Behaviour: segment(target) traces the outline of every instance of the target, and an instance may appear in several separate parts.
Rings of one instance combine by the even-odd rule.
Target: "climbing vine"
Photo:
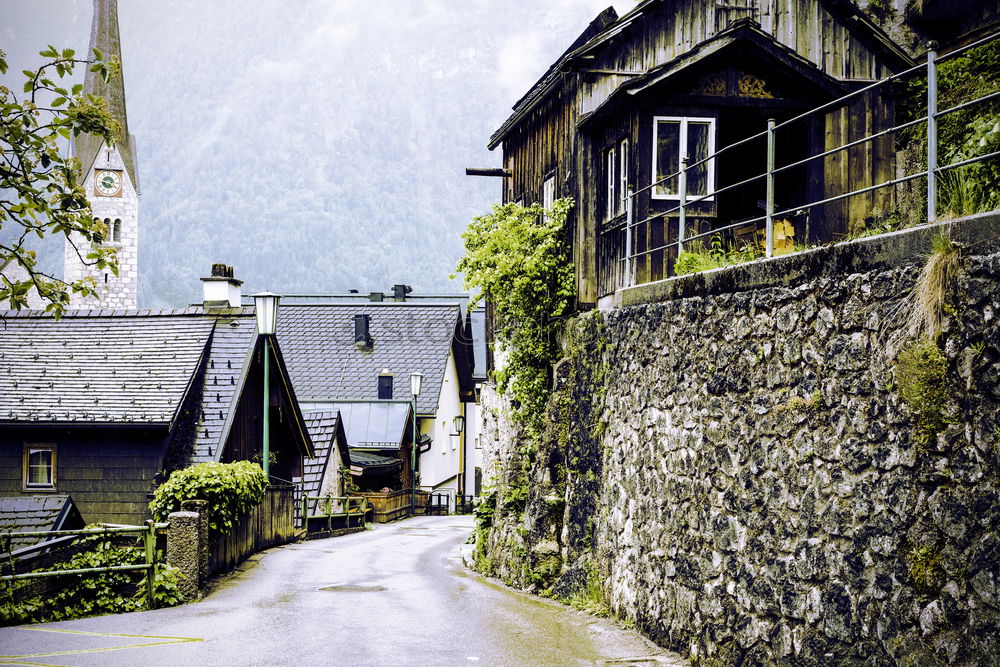
[[[463,235],[466,253],[457,265],[457,271],[464,273],[465,288],[475,289],[492,304],[494,315],[494,349],[499,360],[494,376],[499,392],[511,395],[516,419],[524,428],[531,441],[536,441],[541,432],[545,406],[551,387],[551,368],[561,356],[555,334],[561,320],[569,313],[575,293],[574,271],[564,233],[564,225],[574,201],[566,198],[557,200],[548,211],[537,204],[526,207],[515,204],[495,205],[490,213],[475,218]]]

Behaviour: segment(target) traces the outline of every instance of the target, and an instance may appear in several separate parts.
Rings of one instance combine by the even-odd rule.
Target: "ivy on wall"
[[[569,314],[575,294],[574,270],[564,232],[567,216],[573,205],[572,198],[556,200],[548,211],[537,204],[526,207],[515,204],[495,205],[490,213],[474,219],[463,236],[466,253],[457,266],[457,271],[464,273],[465,288],[478,290],[478,296],[487,298],[494,308],[494,349],[500,361],[494,376],[499,392],[511,395],[516,421],[523,425],[530,441],[535,441],[541,433],[545,406],[551,387],[551,368],[561,355],[555,334],[562,320]]]
[[[173,472],[167,481],[156,489],[149,507],[156,521],[165,521],[171,512],[180,511],[182,500],[206,500],[209,505],[209,528],[212,533],[226,534],[231,530],[239,516],[258,505],[263,499],[267,483],[267,479],[259,464],[247,461],[239,461],[231,463],[206,462]]]

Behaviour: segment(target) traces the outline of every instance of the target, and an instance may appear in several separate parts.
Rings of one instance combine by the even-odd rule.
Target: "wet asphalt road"
[[[520,594],[466,570],[458,552],[473,527],[471,517],[418,517],[353,535],[288,545],[257,555],[200,602],[169,609],[56,623],[0,629],[0,664],[87,665],[505,665],[618,664],[685,664],[637,634],[555,603]]]

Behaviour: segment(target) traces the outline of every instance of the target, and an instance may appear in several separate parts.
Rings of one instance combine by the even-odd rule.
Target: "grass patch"
[[[900,396],[909,409],[916,417],[916,434],[918,442],[925,445],[933,441],[937,434],[948,422],[944,414],[944,409],[948,394],[947,381],[947,362],[942,352],[932,340],[925,338],[910,342],[898,354],[894,371],[897,389]]]

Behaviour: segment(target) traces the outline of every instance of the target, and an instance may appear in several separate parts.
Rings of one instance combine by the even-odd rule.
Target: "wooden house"
[[[257,334],[253,309],[240,307],[238,295],[234,305],[209,304],[176,310],[69,310],[60,321],[41,311],[0,311],[0,496],[63,494],[70,495],[86,521],[137,524],[149,517],[150,493],[174,470],[205,461],[262,460],[264,385],[263,338]],[[278,346],[271,356],[270,408],[271,480],[278,483],[303,475],[303,457],[313,456],[311,442]]]
[[[644,0],[621,18],[610,8],[601,13],[514,107],[513,113],[488,141],[491,149],[502,145],[505,174],[503,200],[546,204],[567,195],[577,202],[568,224],[581,306],[610,301],[610,295],[625,285],[626,191],[633,187],[633,285],[671,276],[677,247],[660,248],[676,240],[679,192],[676,174],[685,155],[692,165],[687,174],[687,199],[701,198],[687,206],[687,236],[763,215],[764,179],[715,193],[765,172],[767,153],[763,136],[704,161],[714,152],[766,130],[769,118],[780,123],[912,65],[910,58],[847,0],[729,0],[709,3],[698,0]],[[781,172],[774,181],[777,210],[792,209],[781,222],[796,241],[833,240],[874,211],[892,208],[892,192],[887,188],[820,206],[803,205],[895,178],[893,139],[887,136]],[[891,90],[884,88],[782,128],[775,134],[777,168],[892,126],[895,113]],[[747,229],[743,239],[756,242],[755,229]]]

